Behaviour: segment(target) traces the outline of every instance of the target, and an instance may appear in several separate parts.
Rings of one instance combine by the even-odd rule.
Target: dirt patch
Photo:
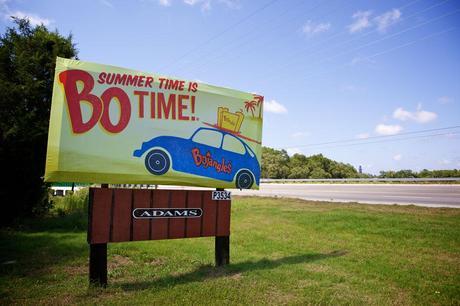
[[[52,274],[54,272],[52,268],[50,267],[46,267],[44,268],[36,268],[26,272],[25,275],[28,277],[43,277],[43,276]]]
[[[229,276],[229,278],[233,280],[240,280],[242,277],[242,273],[236,273]]]
[[[115,254],[115,255],[108,260],[108,268],[109,270],[113,270],[119,267],[126,266],[133,264],[133,262],[130,258],[120,255]]]
[[[166,258],[162,257],[159,257],[154,259],[148,263],[146,264],[153,266],[161,266],[165,264],[166,262]]]
[[[295,304],[296,300],[297,300],[297,296],[292,293],[284,292],[274,287],[269,290],[269,294],[266,298],[268,302],[268,304],[277,305],[282,305]]]
[[[48,297],[45,299],[43,299],[37,302],[38,305],[69,305],[76,304],[75,299],[75,297],[71,295],[63,295],[61,296]]]
[[[76,266],[67,266],[64,270],[68,276],[73,276],[88,274],[89,272],[89,270],[88,266],[84,265],[80,265]]]

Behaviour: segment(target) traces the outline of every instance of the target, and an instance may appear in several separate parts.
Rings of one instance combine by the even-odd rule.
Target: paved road
[[[451,207],[460,208],[460,185],[420,184],[279,184],[272,183],[268,184],[262,184],[260,191],[250,190],[232,190],[232,195],[246,195],[273,196],[297,198],[311,200],[315,200],[341,202],[354,202],[374,204],[400,204],[405,205],[412,204],[420,206],[437,207]]]

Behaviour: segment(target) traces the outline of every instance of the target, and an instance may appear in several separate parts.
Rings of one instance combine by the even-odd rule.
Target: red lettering
[[[138,81],[138,77],[137,75],[135,76],[128,75],[126,85],[131,86],[136,86]]]
[[[205,169],[210,167],[215,169],[214,170],[219,173],[222,172],[229,174],[231,174],[231,164],[230,160],[227,164],[225,164],[225,160],[226,159],[222,158],[221,163],[216,160],[213,159],[210,152],[209,151],[205,154],[207,155],[202,155],[198,148],[194,148],[191,152],[196,166],[199,167],[201,166],[205,168]]]
[[[178,98],[178,120],[189,120],[189,116],[184,116],[183,114],[183,110],[187,109],[187,105],[184,105],[182,102],[183,99],[189,99],[189,96],[187,95],[179,95]]]
[[[158,102],[157,100],[158,111],[157,113],[158,119],[161,119],[163,113],[165,119],[169,119],[171,111],[172,113],[172,119],[176,119],[176,109],[175,104],[176,98],[175,100],[176,95],[174,94],[170,94],[168,99],[168,103],[166,105],[164,94],[162,93],[158,93]]]
[[[144,96],[148,95],[150,93],[146,91],[134,91],[134,95],[138,95],[139,96],[138,101],[139,99],[139,118],[144,118]]]
[[[131,114],[131,106],[130,101],[128,95],[121,89],[116,87],[112,87],[103,92],[101,98],[103,103],[104,109],[100,121],[101,125],[110,133],[118,133],[125,129],[129,122]],[[114,125],[111,123],[109,115],[109,107],[111,102],[113,98],[116,98],[120,106],[120,117],[118,123]]]
[[[200,165],[202,162],[202,157],[200,153],[199,149],[195,148],[196,149],[192,149],[192,153],[194,160],[196,166],[200,166]]]
[[[127,76],[126,74],[116,74],[115,80],[114,84],[120,84],[125,85]]]
[[[162,89],[163,87],[163,85],[164,81],[168,80],[164,78],[159,78],[160,84],[159,83],[159,88]]]
[[[128,95],[122,89],[115,87],[109,88],[103,92],[101,98],[91,93],[94,86],[94,79],[89,73],[81,70],[67,70],[59,73],[59,81],[63,84],[67,102],[71,124],[73,132],[79,134],[84,133],[91,130],[99,120],[102,127],[110,133],[118,133],[125,129],[129,122],[131,114],[131,104]],[[120,114],[118,122],[114,124],[110,121],[109,110],[110,103],[114,98],[118,101],[120,109]],[[119,75],[103,72],[99,74],[98,83],[105,83],[110,84],[114,82]],[[84,101],[90,103],[92,107],[91,117],[87,122],[83,122],[81,103]],[[139,92],[140,109],[143,117],[143,96],[148,94],[148,92]],[[83,88],[79,91],[77,84],[79,82],[83,83]]]
[[[151,92],[151,118],[154,119],[155,117],[155,92]]]
[[[147,77],[145,83],[145,87],[150,87],[150,88],[152,87],[152,83],[154,80],[154,78],[152,77]]]
[[[114,81],[115,77],[115,74],[111,73],[108,73],[106,78],[105,79],[106,84],[107,84],[111,85]]]
[[[196,92],[198,88],[198,83],[194,82],[190,82],[188,87],[188,91]]]
[[[138,87],[142,87],[144,86],[144,82],[145,76],[140,76],[138,80],[138,84],[137,85]]]
[[[99,73],[97,82],[100,84],[118,85],[129,86],[144,87],[148,87],[152,88],[152,83],[154,82],[154,78],[152,77],[133,75],[114,73],[101,72]],[[164,80],[169,81],[166,79],[162,79]]]
[[[103,84],[104,84],[105,81],[105,77],[108,75],[104,72],[103,72],[99,74],[98,83]]]
[[[94,127],[94,126],[98,121],[102,113],[103,108],[100,99],[91,93],[94,86],[94,80],[90,74],[84,71],[78,70],[67,70],[59,73],[59,81],[63,84],[72,128],[73,132],[77,134],[85,133]],[[82,100],[90,103],[92,107],[92,113],[90,118],[87,122],[83,122],[81,107]],[[83,87],[81,92],[78,91],[77,82],[83,82]]]

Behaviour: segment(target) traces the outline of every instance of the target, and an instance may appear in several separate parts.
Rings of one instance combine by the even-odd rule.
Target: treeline
[[[317,179],[340,178],[433,178],[460,177],[460,170],[456,169],[450,170],[429,170],[425,169],[419,172],[410,170],[388,171],[381,171],[379,175],[375,175],[359,173],[355,167],[351,165],[335,161],[325,157],[321,154],[314,155],[307,157],[302,154],[294,154],[291,158],[285,150],[278,150],[267,147],[263,147],[262,155],[261,178],[282,179]]]
[[[456,177],[460,177],[460,169],[444,170],[430,170],[424,169],[419,172],[415,172],[411,170],[387,171],[380,171],[380,175],[377,177],[386,178],[441,178]]]
[[[263,178],[282,179],[303,179],[307,178],[312,179],[335,178],[349,178],[368,177],[365,175],[360,175],[356,169],[352,165],[339,162],[329,159],[320,154],[307,157],[302,154],[295,154],[290,157],[285,150],[278,150],[267,147],[263,147],[262,155],[261,176]]]

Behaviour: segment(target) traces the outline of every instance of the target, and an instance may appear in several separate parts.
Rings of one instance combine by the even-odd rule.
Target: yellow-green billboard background
[[[225,88],[198,83],[198,91],[194,93],[183,91],[159,89],[159,78],[164,76],[116,67],[67,59],[57,58],[52,102],[45,176],[45,180],[51,182],[80,182],[126,184],[169,184],[203,186],[219,188],[235,188],[235,183],[177,171],[170,169],[165,175],[153,175],[146,170],[143,158],[133,157],[133,151],[140,148],[143,142],[159,136],[174,136],[188,139],[196,129],[217,123],[219,107],[227,108],[229,113],[242,113],[244,117],[239,132],[246,137],[243,141],[253,150],[260,165],[261,157],[262,119],[262,102],[255,104],[255,95]],[[129,97],[131,104],[131,114],[129,122],[125,129],[119,133],[108,133],[99,123],[85,133],[75,134],[72,130],[64,87],[59,78],[59,74],[67,70],[81,70],[91,74],[95,82],[91,93],[99,97],[110,87],[120,87]],[[194,115],[198,121],[186,121],[167,119],[150,119],[150,101],[148,95],[144,99],[144,118],[139,118],[139,97],[133,94],[135,90],[143,90],[151,92],[163,92],[166,96],[170,94],[190,94],[196,97],[194,114],[190,114],[190,104],[184,113],[190,116]],[[154,77],[153,88],[144,88],[131,86],[99,84],[97,80],[101,72],[115,73]],[[116,123],[120,115],[119,103],[114,99],[110,104],[109,111],[111,122]],[[82,102],[81,106],[84,122],[90,118],[92,109],[89,103]],[[79,92],[84,85],[78,84]],[[254,183],[252,187],[257,189],[258,185]]]

